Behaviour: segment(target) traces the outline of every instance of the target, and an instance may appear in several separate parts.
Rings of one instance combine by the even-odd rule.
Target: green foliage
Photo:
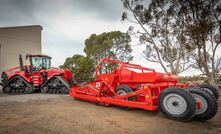
[[[111,32],[105,32],[99,35],[93,34],[87,39],[85,41],[85,46],[84,51],[90,59],[93,59],[95,65],[96,64],[103,58],[106,57],[113,59],[124,61],[131,61],[133,58],[132,54],[131,56],[132,51],[130,43],[131,41],[131,39],[129,35],[125,33],[123,33],[119,31],[115,31]],[[116,65],[112,64],[106,64],[104,68],[103,66],[103,70],[100,70],[100,74],[102,72],[106,73],[110,73]]]
[[[129,35],[125,33],[123,33],[119,31],[114,31],[112,32],[106,32],[99,35],[93,34],[87,39],[85,41],[85,46],[84,51],[87,55],[89,57],[95,61],[95,63],[98,63],[102,58],[107,57],[111,58],[112,59],[117,59],[123,61],[131,61],[133,58],[132,54],[131,56],[132,51],[130,43],[131,41],[131,39]]]
[[[180,77],[179,82],[182,83],[192,82],[195,83],[205,83],[206,80],[207,82],[207,78],[204,76],[205,77],[201,76],[182,76],[184,77]]]
[[[82,81],[91,81],[93,78],[94,67],[102,58],[107,57],[113,59],[117,59],[123,61],[130,61],[134,58],[131,55],[132,51],[130,43],[131,39],[129,35],[125,33],[123,33],[119,31],[112,31],[114,32],[110,32],[99,34],[101,35],[92,34],[89,38],[85,40],[85,45],[84,52],[85,52],[87,56],[86,57],[81,55],[76,54],[72,57],[68,57],[63,65],[60,66],[60,68],[64,68],[68,69],[74,74],[75,78],[79,79]],[[107,73],[111,72],[116,65],[112,64],[106,64],[104,68],[104,70],[98,70],[101,72]]]
[[[78,55],[74,55],[73,57],[69,57],[66,59],[64,64],[60,66],[60,68],[67,69],[69,69],[72,73],[74,75],[75,79],[79,79],[83,82],[90,81],[93,79],[93,73],[94,69],[93,60],[92,60],[87,57],[80,55],[76,54]]]

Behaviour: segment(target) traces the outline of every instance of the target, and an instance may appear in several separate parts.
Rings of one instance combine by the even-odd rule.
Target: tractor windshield
[[[34,56],[30,58],[31,68],[32,71],[40,71],[41,69],[45,69],[46,70],[51,68],[51,58],[50,57],[42,56]]]

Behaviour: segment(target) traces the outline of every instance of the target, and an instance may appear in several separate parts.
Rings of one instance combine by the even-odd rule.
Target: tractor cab
[[[51,57],[50,57],[46,55],[26,55],[26,59],[30,58],[29,59],[30,63],[30,70],[34,72],[37,71],[39,71],[43,69],[43,70],[47,70],[51,68]]]
[[[28,75],[29,71],[32,72],[39,72],[41,70],[47,70],[51,68],[51,57],[46,55],[33,55],[27,54],[26,57],[26,59],[29,59],[30,64],[30,68],[27,68],[27,66],[24,66],[23,63],[22,57],[20,54],[19,57],[20,70],[23,71],[27,72]]]

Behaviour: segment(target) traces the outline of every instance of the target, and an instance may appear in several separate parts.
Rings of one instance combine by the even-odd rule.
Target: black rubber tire
[[[129,87],[126,85],[122,85],[118,86],[115,90],[116,93],[120,92],[118,91],[123,91],[127,93],[133,92],[133,90]],[[117,106],[119,109],[124,110],[130,110],[130,108],[128,107],[121,106]],[[135,97],[130,97],[127,99],[125,100],[134,101],[135,99]]]
[[[133,90],[129,87],[126,85],[121,85],[119,86],[115,89],[115,91],[116,93],[122,90],[123,91],[127,93],[133,92]],[[130,101],[134,101],[135,99],[135,97],[129,97],[128,100]]]
[[[216,98],[217,101],[219,97],[219,93],[217,89],[213,86],[209,84],[202,84],[201,83],[200,88],[208,90],[210,90],[215,98]]]
[[[186,91],[181,88],[175,87],[171,87],[169,88],[168,88],[162,91],[159,96],[158,99],[159,110],[168,118],[173,120],[180,121],[187,121],[191,119],[195,114],[196,110],[196,102],[192,95],[187,91]],[[176,115],[171,113],[167,110],[166,109],[163,103],[166,96],[170,94],[176,94],[182,97],[186,102],[187,103],[187,107],[185,111],[181,114],[176,114]]]
[[[194,97],[195,95],[196,94],[204,98],[207,104],[207,108],[205,112],[198,114],[196,110],[196,112],[195,117],[194,115],[193,119],[201,121],[205,121],[210,119],[214,117],[216,115],[218,108],[217,102],[215,97],[213,96],[215,95],[213,95],[207,91],[203,89],[202,89],[191,88],[187,89]]]
[[[8,85],[4,86],[2,90],[4,92],[2,93],[9,94],[13,91],[12,90],[11,86],[6,86]]]

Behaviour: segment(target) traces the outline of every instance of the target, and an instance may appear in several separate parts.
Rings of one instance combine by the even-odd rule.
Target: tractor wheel
[[[208,120],[215,116],[217,112],[218,107],[217,106],[216,98],[206,90],[203,89],[199,90],[201,89],[189,88],[191,89],[186,89],[194,96],[195,100],[200,102],[200,108],[196,110],[196,113],[194,117],[193,118],[193,119],[203,121]]]
[[[25,94],[29,94],[33,92],[34,91],[30,88],[32,87],[26,86],[25,87],[24,85],[23,90]]]
[[[122,85],[118,86],[115,90],[115,92],[119,95],[123,95],[127,94],[131,92],[133,92],[133,90],[129,87],[125,85]],[[125,110],[129,110],[130,108],[122,106],[116,106],[120,109]],[[135,97],[128,97],[130,98],[126,98],[125,100],[134,101],[135,99]]]
[[[60,89],[62,94],[68,94],[69,93],[69,89],[65,86],[64,85],[60,87],[62,88]]]
[[[201,88],[207,91],[214,96],[215,96],[215,97],[217,101],[219,97],[219,93],[217,89],[213,86],[209,84],[201,84],[200,87]]]
[[[189,92],[177,87],[173,87],[165,89],[161,92],[158,98],[158,102],[160,111],[168,118],[173,120],[182,121],[187,121],[191,119],[195,114],[196,110],[196,102],[192,95]]]
[[[7,85],[8,86],[3,87],[2,91],[4,92],[2,93],[10,94],[12,90],[11,86]]]
[[[43,94],[44,92],[44,94],[49,92],[50,88],[49,90],[49,86],[45,85],[47,86],[44,86],[40,89]]]

